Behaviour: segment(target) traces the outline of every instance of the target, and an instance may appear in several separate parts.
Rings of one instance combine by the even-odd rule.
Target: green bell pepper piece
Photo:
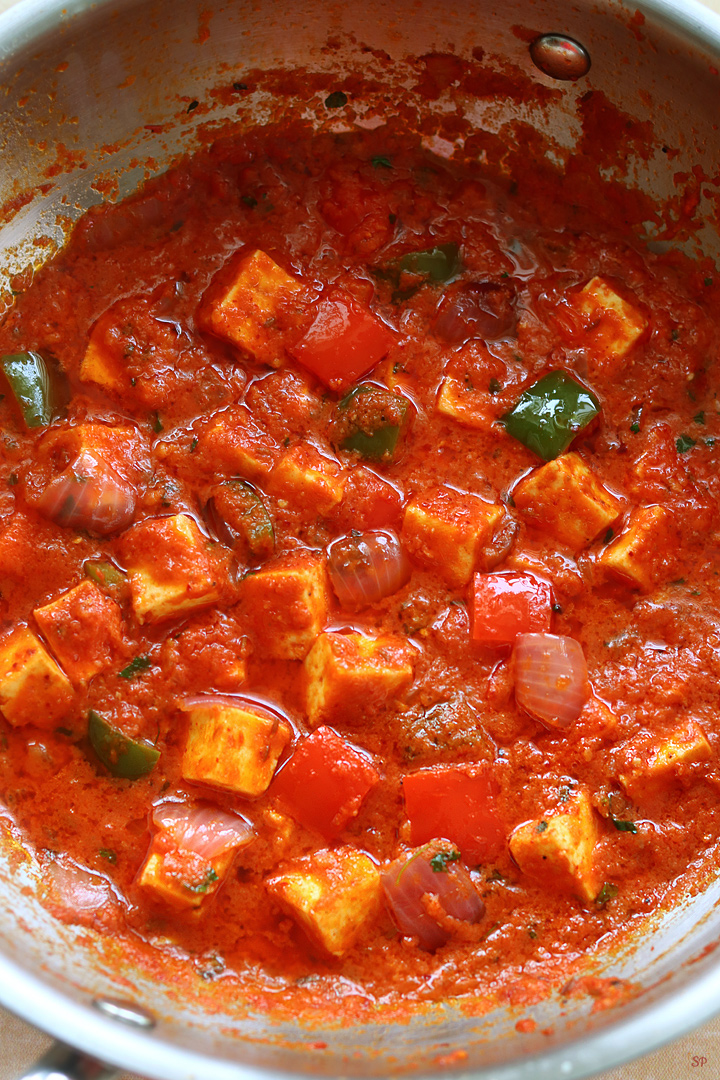
[[[514,407],[501,418],[507,431],[529,449],[546,461],[552,460],[567,450],[577,434],[589,424],[600,411],[600,404],[594,394],[564,371],[556,370],[544,376],[524,392]]]
[[[408,403],[403,397],[383,388],[368,384],[359,384],[338,403],[337,443],[341,449],[358,452],[364,459],[391,461],[397,448],[408,419]]]
[[[160,752],[148,742],[130,739],[112,726],[96,712],[90,710],[88,718],[88,737],[96,755],[114,777],[135,780],[151,772],[160,757]]]
[[[68,401],[67,384],[59,369],[54,369],[39,352],[30,351],[22,353],[2,356],[2,368],[28,428],[48,426]]]
[[[405,272],[424,277],[428,281],[439,283],[445,283],[451,280],[458,274],[461,268],[461,262],[459,256],[459,246],[455,243],[448,243],[433,248],[408,253],[401,257],[397,264],[400,273]]]
[[[125,589],[128,584],[127,575],[125,574],[108,561],[104,560],[89,560],[84,565],[84,571],[86,576],[96,584],[101,587],[115,587],[119,589]]]

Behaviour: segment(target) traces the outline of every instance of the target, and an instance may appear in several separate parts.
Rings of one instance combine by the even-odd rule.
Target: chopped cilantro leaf
[[[203,894],[207,892],[210,885],[218,880],[218,876],[215,870],[211,867],[207,872],[205,877],[200,883],[183,883],[184,887],[185,888],[194,893]]]
[[[191,442],[190,447],[190,453],[194,453],[197,447],[198,443],[198,438],[194,437]]]
[[[639,433],[641,429],[640,430],[640,425],[638,421],[633,421],[630,426],[630,431],[633,433]]]
[[[430,859],[430,866],[434,872],[447,872],[448,864],[457,861],[461,858],[460,852],[455,850],[449,851],[440,851]]]
[[[119,677],[127,679],[133,678],[138,673],[149,668],[151,664],[150,656],[136,656],[124,669],[119,672]]]
[[[392,161],[386,156],[382,155],[378,155],[371,158],[372,165],[376,168],[392,169]]]
[[[604,907],[608,902],[616,897],[619,892],[619,888],[616,884],[609,882],[604,882],[595,900],[596,904],[600,907]]]
[[[547,830],[548,826],[548,821],[542,820],[537,824],[535,832],[542,833]]]
[[[116,853],[112,849],[100,849],[98,853],[100,857],[106,859],[109,863],[114,864],[117,862],[117,857]]]
[[[164,430],[162,422],[158,412],[154,411],[152,415],[152,427],[154,432],[158,434]]]
[[[696,424],[703,425],[705,424],[705,411],[700,411],[695,415],[693,419]]]
[[[689,435],[682,433],[676,440],[676,448],[679,453],[685,453],[696,445],[696,440],[692,439]]]
[[[704,280],[704,284],[706,287],[710,287],[713,283],[713,279],[710,277],[706,277]]]
[[[631,821],[611,818],[612,823],[617,830],[623,832],[628,832],[634,834],[638,831],[635,823]]]

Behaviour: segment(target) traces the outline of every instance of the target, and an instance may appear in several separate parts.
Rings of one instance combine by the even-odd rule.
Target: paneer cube
[[[184,779],[204,784],[247,797],[259,796],[268,788],[280,755],[291,738],[290,725],[271,714],[250,706],[235,707],[217,704],[196,705],[189,710],[189,729],[181,769]]]
[[[147,406],[157,404],[157,379],[153,378],[161,367],[169,371],[179,354],[177,332],[158,313],[155,299],[148,296],[136,296],[121,299],[99,317],[92,329],[80,368],[80,377],[83,381],[96,383],[108,392],[126,394]]]
[[[138,875],[137,884],[153,893],[156,899],[176,909],[197,910],[221,885],[229,870],[237,851],[253,841],[256,833],[246,820],[238,815],[200,805],[195,806],[172,801],[155,805],[152,817],[156,828],[145,861]]]
[[[435,407],[437,412],[454,420],[459,424],[482,431],[489,431],[497,420],[497,410],[488,392],[476,389],[468,377],[452,372],[445,375],[441,383]]]
[[[666,507],[655,505],[639,507],[631,515],[627,526],[618,538],[604,548],[599,558],[601,565],[625,581],[646,592],[672,572],[677,548],[677,537],[672,537],[673,514]]]
[[[406,549],[413,560],[420,565],[436,572],[453,588],[460,588],[468,583],[480,559],[482,549],[492,536],[494,528],[504,519],[504,511],[500,505],[485,502],[476,495],[441,486],[429,489],[413,497],[406,507],[402,527],[402,536]]]
[[[576,453],[570,452],[549,462],[520,481],[512,493],[516,508],[527,523],[543,531],[574,551],[583,549],[616,520],[622,509],[621,501],[606,489],[595,474]]]
[[[269,433],[259,426],[248,409],[241,406],[223,411],[198,437],[197,457],[203,464],[210,463],[213,471],[244,477],[251,480],[260,480],[270,473],[279,455],[279,447],[276,441]]]
[[[358,633],[327,632],[318,638],[305,660],[305,695],[308,726],[314,727],[323,722],[356,721],[371,711],[391,701],[413,680],[413,652],[404,640],[388,635],[373,637]]]
[[[30,725],[45,728],[53,728],[61,717],[67,714],[73,702],[74,697],[71,683],[45,649],[38,638],[28,628],[18,628],[0,644],[0,709],[8,722],[13,726]]]
[[[121,609],[115,602],[90,581],[84,581],[44,607],[35,609],[34,617],[55,655],[72,681],[82,686],[97,674],[122,658],[123,643]]]
[[[219,888],[229,869],[235,855],[235,851],[226,851],[210,859],[193,851],[167,845],[167,839],[161,831],[155,834],[145,862],[141,869],[137,881],[140,886],[153,892],[156,898],[177,909],[197,909]]]
[[[292,863],[266,880],[267,891],[294,917],[312,941],[333,956],[340,957],[349,951],[366,925],[374,918],[379,906],[381,887],[379,870],[366,854],[349,847],[332,850],[317,850],[310,856]]]
[[[697,721],[690,718],[674,729],[667,738],[660,740],[646,733],[630,741],[622,750],[623,764],[618,773],[618,778],[630,797],[636,801],[642,801],[644,797],[652,796],[675,777],[681,768],[710,760],[714,755],[703,728]]]
[[[285,452],[277,463],[269,479],[268,490],[275,496],[287,499],[293,507],[304,508],[308,517],[327,516],[342,498],[347,475],[338,462],[321,454],[309,444],[300,443]]]
[[[474,340],[461,349],[447,365],[436,403],[436,411],[465,426],[488,432],[498,420],[499,414],[504,410],[498,405],[497,396],[507,377],[506,365],[491,353],[483,342]]]
[[[615,290],[605,278],[596,275],[581,289],[565,298],[575,317],[576,324],[571,335],[572,343],[585,351],[597,370],[605,374],[611,375],[619,371],[623,361],[632,348],[645,333],[648,325],[648,320],[640,309],[627,301]]]
[[[328,616],[330,599],[328,578],[324,559],[310,552],[304,551],[285,555],[244,579],[242,597],[246,613],[255,638],[258,654],[265,659],[303,659],[323,628]]]
[[[198,315],[198,321],[203,328],[245,350],[258,360],[273,364],[277,359],[279,346],[272,329],[280,312],[296,304],[303,287],[300,281],[286,272],[263,251],[255,250],[240,258],[234,267],[222,273],[203,299]]]
[[[597,818],[586,792],[580,791],[562,811],[523,824],[512,833],[509,843],[511,855],[522,872],[545,883],[574,894],[587,903],[593,902],[600,889],[601,879],[594,866],[595,848],[599,838]]]
[[[142,522],[129,530],[121,537],[120,546],[129,577],[133,609],[139,623],[159,622],[217,602],[220,598],[219,571],[208,551],[208,543],[193,520],[185,515],[180,514],[169,517]]]

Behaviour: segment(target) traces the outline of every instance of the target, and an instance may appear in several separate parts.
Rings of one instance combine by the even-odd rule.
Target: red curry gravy
[[[561,968],[644,918],[717,835],[718,739],[717,356],[720,331],[706,300],[714,281],[690,261],[655,254],[525,178],[521,199],[509,181],[437,157],[397,129],[315,136],[292,124],[218,142],[147,185],[136,198],[87,213],[64,248],[19,296],[0,329],[0,354],[41,357],[48,385],[21,364],[5,364],[1,486],[0,789],[3,802],[47,869],[48,902],[60,917],[183,954],[202,979],[299,995],[316,991],[336,1014],[373,1002],[431,1001],[486,991],[509,973],[531,979]],[[51,410],[39,423],[22,396],[35,390]]]

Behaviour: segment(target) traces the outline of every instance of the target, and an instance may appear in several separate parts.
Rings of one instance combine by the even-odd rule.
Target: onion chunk
[[[343,607],[353,610],[368,606],[398,591],[407,581],[410,575],[410,565],[398,538],[393,531],[384,530],[343,537],[333,542],[328,549],[328,570],[334,591]]]
[[[531,633],[517,636],[515,650],[515,694],[517,703],[533,717],[551,728],[566,729],[577,720],[590,694],[586,662],[581,645],[574,638],[546,633]]]
[[[485,907],[469,874],[459,861],[460,855],[448,840],[436,839],[418,849],[408,857],[399,858],[380,876],[388,905],[401,933],[416,938],[423,949],[433,951],[455,936],[467,939],[476,937],[478,933],[477,925],[485,913]]]

